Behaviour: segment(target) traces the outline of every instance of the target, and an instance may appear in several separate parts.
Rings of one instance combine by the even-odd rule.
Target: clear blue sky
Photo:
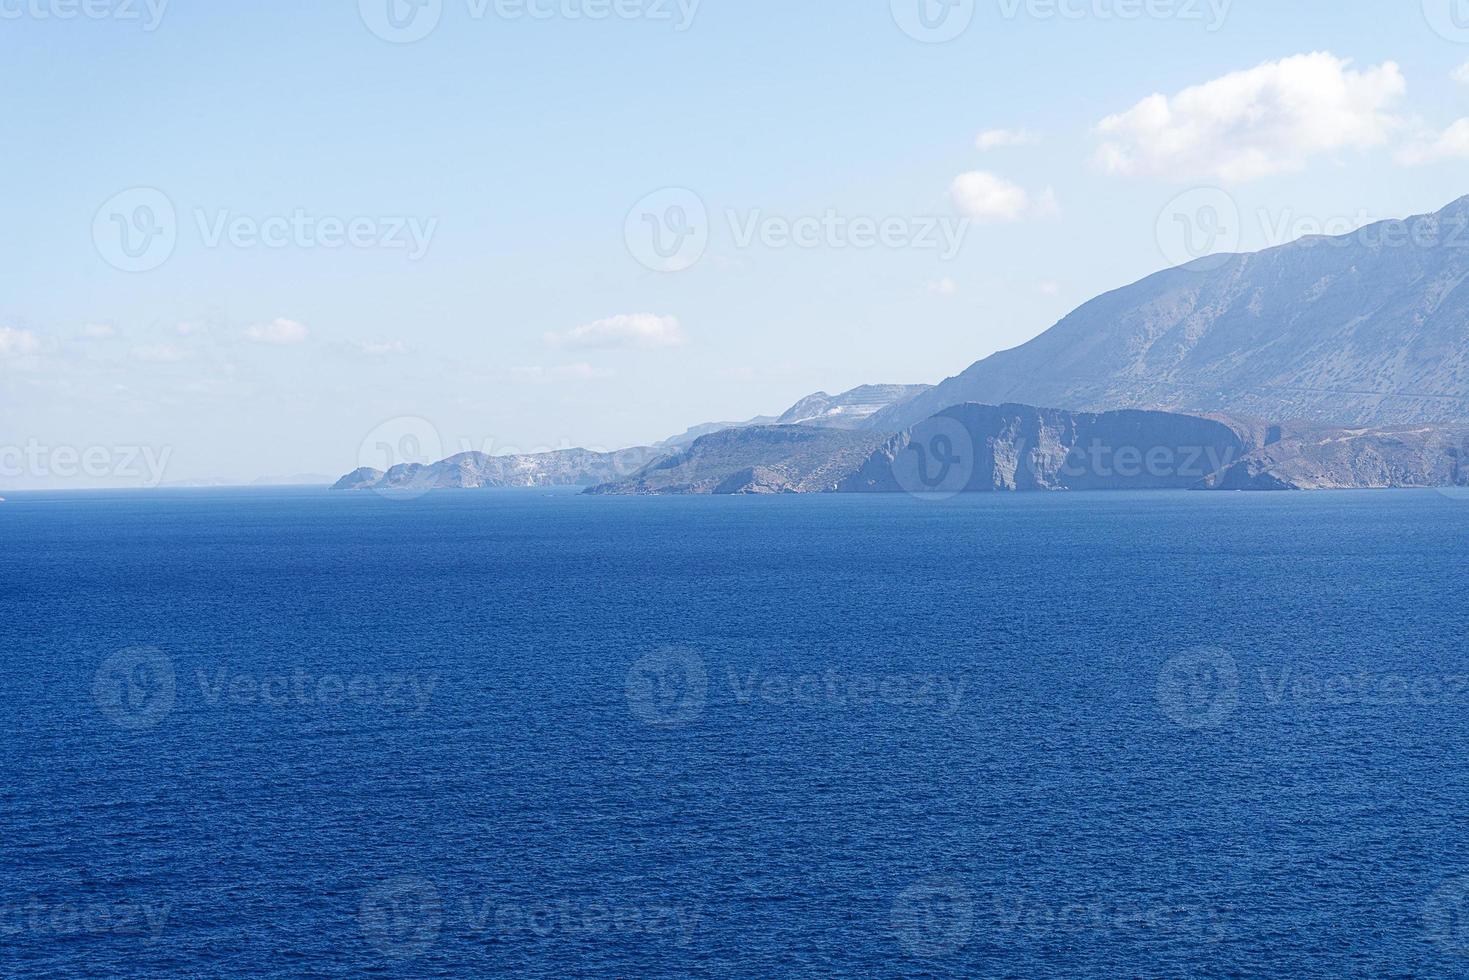
[[[5,166],[0,247],[0,446],[168,449],[168,480],[350,470],[374,427],[403,415],[431,420],[447,450],[640,445],[703,421],[777,412],[804,394],[874,382],[934,382],[1039,333],[1084,300],[1188,257],[1159,235],[1172,200],[1196,187],[1220,188],[1240,216],[1229,244],[1252,249],[1326,225],[1431,211],[1469,191],[1469,153],[1449,128],[1469,113],[1468,32],[1432,25],[1447,0],[1338,0],[1234,0],[1218,24],[1207,0],[1157,0],[1165,16],[1128,16],[1138,1],[1036,0],[978,0],[969,27],[948,43],[923,43],[902,30],[888,0],[702,0],[687,26],[675,0],[619,0],[635,18],[571,19],[589,0],[530,0],[550,18],[474,14],[478,0],[440,0],[435,29],[412,44],[379,38],[386,0],[234,3],[170,0],[155,25],[145,0],[87,0],[108,16],[60,18],[76,0],[0,0],[0,146]],[[974,219],[956,257],[912,243],[859,249],[824,231],[814,249],[740,237],[752,215],[784,223],[831,213],[846,221],[896,219],[913,235],[933,220]],[[639,199],[666,186],[691,189],[708,212],[708,249],[682,272],[652,271],[626,220]],[[143,252],[144,271],[123,271],[114,216],[140,220],[138,188],[156,188],[174,211],[171,252]],[[0,478],[0,487],[130,482],[127,478],[61,478],[30,465]],[[274,249],[250,237],[280,216],[308,220]],[[319,236],[357,217],[362,245],[324,248]],[[407,221],[427,235],[425,252],[380,244]],[[1238,73],[1316,51],[1339,59],[1264,69],[1254,88]],[[1142,107],[1102,132],[1099,127],[1158,93],[1170,99],[1166,121]],[[1301,101],[1324,131],[1280,111]],[[1179,92],[1224,78],[1192,100]]]

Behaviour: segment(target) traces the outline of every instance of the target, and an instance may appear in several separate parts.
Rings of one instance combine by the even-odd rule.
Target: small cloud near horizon
[[[277,318],[269,323],[255,325],[246,329],[245,336],[250,340],[257,343],[279,346],[299,345],[305,342],[308,336],[308,328],[299,322],[283,318]]]
[[[546,342],[554,346],[575,348],[640,350],[665,349],[683,346],[687,342],[680,321],[674,316],[659,316],[645,313],[613,316],[576,327],[561,333],[552,332],[545,335]]]
[[[956,176],[950,188],[950,195],[955,204],[965,216],[975,221],[995,223],[1015,222],[1027,217],[1057,217],[1061,211],[1054,189],[1048,187],[1036,194],[1003,177],[989,171],[973,171]]]
[[[402,341],[395,340],[393,341],[360,342],[355,345],[356,349],[365,356],[376,357],[407,353],[409,347]]]
[[[117,332],[115,327],[111,324],[99,323],[89,323],[84,326],[81,332],[83,337],[89,339],[107,339],[115,336]]]
[[[1035,145],[1041,141],[1039,135],[1026,130],[992,129],[980,133],[976,138],[975,145],[980,151],[988,151],[996,148]]]
[[[41,346],[40,338],[31,331],[8,327],[0,327],[0,358],[24,356],[39,353]]]

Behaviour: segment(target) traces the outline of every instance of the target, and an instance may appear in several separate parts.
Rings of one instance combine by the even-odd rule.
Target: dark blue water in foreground
[[[1454,976],[1469,973],[1469,504],[1436,494],[984,496],[937,504],[905,498],[613,499],[540,492],[438,494],[410,502],[318,491],[16,495],[0,507],[0,724],[0,975],[762,976],[836,974],[1041,977],[1137,975]]]

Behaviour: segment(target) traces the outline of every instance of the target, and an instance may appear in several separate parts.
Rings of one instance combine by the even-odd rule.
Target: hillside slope
[[[1255,254],[1217,256],[1161,273],[1092,300],[1027,345],[989,357],[925,393],[874,415],[866,426],[895,433],[956,404],[1019,402],[1078,410],[1137,408],[1374,426],[1469,420],[1469,196],[1435,215],[1377,224],[1340,238],[1313,237]]]

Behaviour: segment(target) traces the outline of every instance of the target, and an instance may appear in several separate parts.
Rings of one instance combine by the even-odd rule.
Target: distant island
[[[869,492],[952,493],[994,491],[1135,489],[1280,490],[1469,486],[1469,201],[1468,196],[1435,214],[1373,225],[1339,238],[1312,237],[1254,254],[1215,256],[1169,270],[1092,300],[1028,344],[987,358],[937,386],[869,385],[835,396],[816,392],[780,414],[734,423],[705,423],[653,446],[608,453],[574,450],[530,456],[492,457],[470,452],[432,465],[357,470],[336,483],[339,490],[580,486],[595,494],[735,494]]]

